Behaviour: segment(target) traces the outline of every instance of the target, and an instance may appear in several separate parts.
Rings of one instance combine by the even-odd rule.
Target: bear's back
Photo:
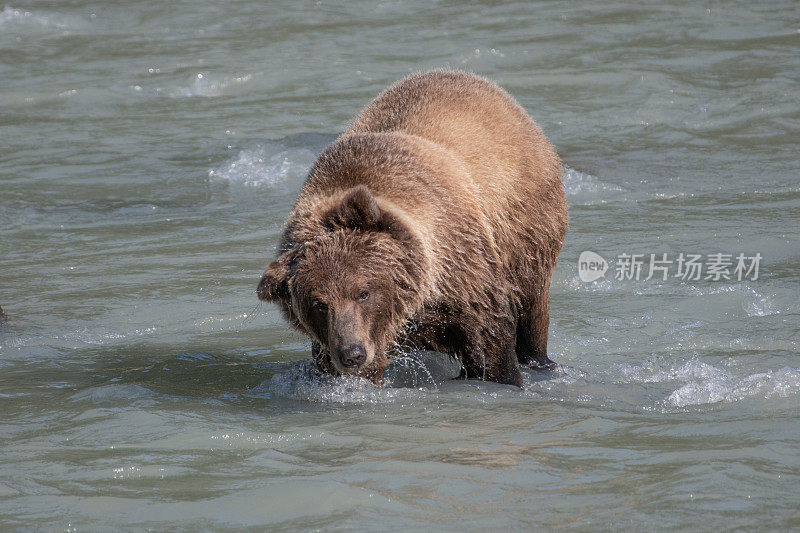
[[[511,96],[495,84],[474,74],[458,71],[437,70],[413,75],[399,81],[385,90],[359,114],[345,133],[363,133],[400,132],[429,140],[456,154],[470,170],[470,175],[461,177],[468,180],[490,218],[496,209],[506,211],[509,207],[496,199],[517,200],[524,205],[561,187],[561,163],[556,153],[540,129]]]

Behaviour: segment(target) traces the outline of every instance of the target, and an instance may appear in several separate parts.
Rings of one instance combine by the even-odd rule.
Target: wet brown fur
[[[356,373],[380,383],[391,351],[399,344],[458,355],[469,377],[522,385],[519,364],[552,365],[547,356],[550,281],[568,224],[559,158],[539,128],[507,93],[484,78],[458,71],[435,71],[407,77],[383,91],[315,162],[285,226],[277,260],[269,265],[259,284],[258,295],[263,300],[278,301],[291,324],[312,337],[314,359],[322,370],[332,373]],[[350,342],[363,341],[373,353],[368,365],[346,371],[331,353]]]

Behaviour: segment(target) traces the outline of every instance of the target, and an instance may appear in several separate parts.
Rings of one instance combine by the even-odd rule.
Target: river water
[[[0,530],[14,530],[381,529],[775,529],[800,529],[800,186],[800,11],[796,2],[547,2],[543,3],[355,2],[343,7],[327,2],[29,2],[0,5],[0,303],[7,316],[0,327]],[[425,382],[381,389],[356,380],[319,378],[308,366],[309,342],[286,326],[275,306],[257,304],[254,289],[310,164],[356,112],[388,84],[412,71],[436,67],[462,68],[488,76],[511,92],[543,128],[563,157],[571,225],[553,282],[550,353],[562,368],[550,376],[527,372],[525,389],[472,381]],[[593,282],[582,282],[578,259],[583,251],[594,251],[609,270]],[[679,255],[700,254],[701,279],[679,275]],[[625,254],[642,256],[641,276],[625,269]],[[714,253],[734,263],[713,276]],[[739,253],[758,268],[734,271]],[[669,269],[646,277],[660,258]]]

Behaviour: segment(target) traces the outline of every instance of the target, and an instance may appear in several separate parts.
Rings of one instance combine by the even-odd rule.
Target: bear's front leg
[[[427,313],[421,316],[416,331],[428,349],[455,355],[460,358],[468,379],[480,379],[522,387],[523,381],[516,353],[516,321],[510,309],[503,306],[504,299],[500,291],[495,291],[488,295],[483,295],[472,304],[451,300],[430,308]],[[492,302],[487,307],[486,301]]]
[[[515,337],[513,329],[500,338],[485,331],[483,335],[465,336],[468,340],[459,352],[463,354],[462,359],[467,372],[467,378],[474,378],[522,387],[523,380],[515,350]]]
[[[514,347],[515,347],[514,341],[504,346],[499,346],[496,354],[487,354],[486,359],[492,363],[487,366],[487,372],[485,380],[493,381],[499,383],[513,385],[519,387],[523,387],[523,379]]]

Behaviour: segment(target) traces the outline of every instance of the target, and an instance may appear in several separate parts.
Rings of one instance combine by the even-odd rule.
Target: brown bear
[[[380,384],[393,352],[407,348],[434,350],[459,357],[468,377],[522,386],[521,363],[547,368],[555,364],[547,358],[550,280],[568,225],[560,159],[537,125],[509,94],[488,80],[462,71],[436,71],[409,76],[384,90],[315,161],[284,228],[276,260],[267,266],[256,291],[261,300],[278,302],[290,324],[312,337],[312,355],[320,369],[335,375],[358,375]]]

